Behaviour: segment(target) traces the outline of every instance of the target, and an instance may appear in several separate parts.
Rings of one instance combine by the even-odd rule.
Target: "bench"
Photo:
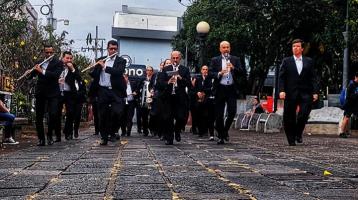
[[[342,121],[344,111],[337,107],[322,107],[324,108],[312,110],[304,130],[304,133],[309,134],[315,134],[334,135],[338,135],[339,133],[340,122]]]

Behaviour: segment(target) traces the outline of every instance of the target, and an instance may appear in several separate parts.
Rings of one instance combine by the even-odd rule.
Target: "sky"
[[[70,21],[68,26],[63,25],[63,22],[58,22],[56,33],[59,34],[63,31],[67,31],[69,34],[65,37],[68,39],[73,39],[75,42],[73,46],[73,50],[80,51],[82,47],[87,47],[86,40],[88,33],[91,33],[93,39],[95,35],[96,26],[98,26],[98,34],[99,38],[105,38],[107,41],[111,39],[111,30],[113,19],[115,12],[121,10],[121,5],[127,5],[131,7],[153,8],[178,11],[184,13],[186,7],[182,5],[176,0],[54,0],[54,18],[61,19],[67,19]],[[45,26],[47,16],[41,14],[40,9],[42,5],[50,4],[50,0],[28,0],[34,7],[38,14],[39,21]],[[92,52],[83,53],[91,58],[94,58],[94,53]]]

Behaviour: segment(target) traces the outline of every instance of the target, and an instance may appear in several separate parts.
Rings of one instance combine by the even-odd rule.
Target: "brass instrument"
[[[26,71],[25,72],[24,74],[17,79],[15,80],[18,81],[22,79],[35,70],[35,68],[31,68],[33,69],[30,69]],[[50,61],[54,56],[55,55],[51,55],[51,56],[47,58],[42,62],[37,65],[41,66],[45,63]]]
[[[99,62],[98,60],[97,62],[89,66],[81,71],[82,72],[84,72],[95,67]],[[110,59],[119,54],[118,53],[117,51],[116,53],[112,54],[113,55],[108,56],[104,59],[101,61],[105,62]]]
[[[151,103],[153,102],[152,93],[149,89],[150,80],[149,82],[149,80],[145,80],[144,83],[142,90],[142,94],[141,105],[143,107],[148,107],[146,108],[151,109]]]
[[[178,70],[179,70],[177,64],[175,63],[173,63],[173,68],[177,68],[177,70],[174,70],[174,72],[177,72],[177,73],[172,76],[173,78],[174,76],[174,81],[172,89],[172,93],[170,94],[175,95],[176,94],[175,89],[176,89],[178,85],[177,86],[177,82]]]

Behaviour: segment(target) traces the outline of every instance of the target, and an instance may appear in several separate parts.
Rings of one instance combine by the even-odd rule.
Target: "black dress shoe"
[[[39,140],[39,141],[37,145],[38,146],[45,146],[45,141],[43,140]]]
[[[56,138],[55,142],[54,140],[55,143],[60,142],[61,142],[61,138]]]
[[[181,141],[181,137],[180,133],[175,133],[175,139],[178,143],[179,142]]]
[[[290,144],[289,142],[289,146],[296,146],[296,143],[295,142],[291,142]]]
[[[303,143],[303,141],[302,137],[296,137],[296,142],[299,143]]]
[[[76,132],[75,130],[74,134],[74,138],[78,138],[79,135],[77,130]]]
[[[225,144],[224,139],[220,139],[217,143],[218,145]]]
[[[100,143],[100,145],[107,145],[109,143],[107,142],[109,141],[105,140],[102,139]]]
[[[54,143],[55,142],[51,139],[47,141],[48,145],[53,145]]]
[[[225,136],[227,137],[224,137],[224,140],[228,142],[229,140],[229,136]]]
[[[171,140],[166,140],[165,144],[168,145],[173,145],[173,141]]]

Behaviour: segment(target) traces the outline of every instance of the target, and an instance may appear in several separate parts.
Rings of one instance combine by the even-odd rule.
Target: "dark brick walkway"
[[[304,137],[304,144],[293,147],[288,147],[283,134],[263,134],[244,132],[231,132],[230,144],[219,145],[204,138],[199,138],[188,133],[183,134],[183,141],[172,146],[167,146],[156,138],[144,137],[137,135],[122,138],[121,143],[112,143],[104,147],[98,145],[98,137],[92,135],[93,129],[81,133],[80,139],[44,147],[34,147],[0,156],[0,199],[135,199],[301,199],[358,199],[358,138],[343,139],[328,137]],[[333,174],[329,176],[323,175],[324,170],[328,170]]]

